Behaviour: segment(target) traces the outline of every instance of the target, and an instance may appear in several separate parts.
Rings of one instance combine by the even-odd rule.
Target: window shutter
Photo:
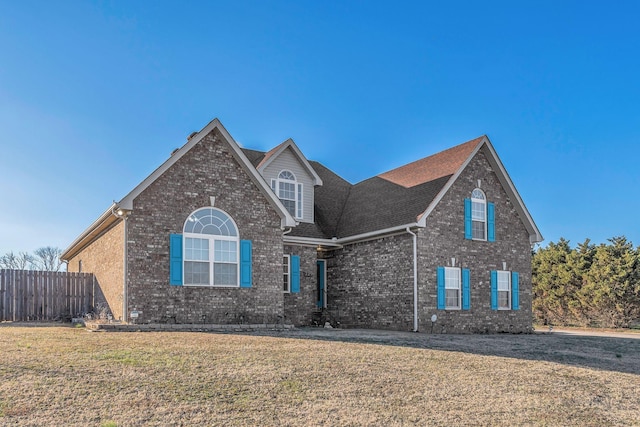
[[[487,226],[488,242],[495,242],[495,206],[493,202],[489,202],[487,205],[487,216],[488,222]]]
[[[276,181],[275,179],[271,179],[271,187],[275,194],[276,193],[277,195],[276,188]]]
[[[470,198],[464,198],[464,221],[465,239],[472,239],[473,235],[472,234],[472,206]]]
[[[299,183],[298,185],[297,183],[297,217],[299,218],[303,218],[303,184]]]
[[[183,275],[182,271],[183,267],[183,252],[182,248],[183,242],[182,234],[170,234],[170,285],[177,286],[183,286]]]
[[[444,267],[437,267],[437,308],[443,310],[445,309],[445,271]]]
[[[519,273],[517,272],[512,272],[512,310],[519,310]]]
[[[240,287],[244,288],[248,288],[252,287],[252,240],[240,240]]]
[[[497,278],[497,271],[493,270],[490,273],[491,298],[491,309],[493,310],[497,310],[498,308],[498,301]]]
[[[470,310],[470,270],[463,267],[462,272],[462,310]]]
[[[290,293],[300,293],[300,257],[296,255],[291,255],[290,257],[291,267],[290,265],[291,270],[290,287]]]

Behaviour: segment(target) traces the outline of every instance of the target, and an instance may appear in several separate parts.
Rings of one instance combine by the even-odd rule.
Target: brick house
[[[430,330],[432,315],[437,315],[436,331],[470,333],[531,331],[531,246],[543,239],[488,138],[484,136],[352,185],[318,162],[308,161],[291,138],[266,153],[240,147],[216,118],[198,133],[120,201],[112,205],[64,251],[62,258],[68,262],[68,271],[94,272],[113,317],[129,322],[133,311],[138,323],[287,323],[295,325],[321,324],[326,321],[343,326],[403,330]]]

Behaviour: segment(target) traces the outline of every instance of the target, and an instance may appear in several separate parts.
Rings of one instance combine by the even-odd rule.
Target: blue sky
[[[138,1],[0,1],[0,253],[26,251],[49,245],[64,248],[115,200],[119,200],[186,141],[186,137],[217,116],[237,141],[247,148],[267,150],[291,136],[308,158],[322,162],[353,183],[487,133],[547,242],[564,237],[576,244],[588,238],[597,243],[621,234],[640,245],[640,232],[637,224],[640,146],[640,30],[640,2],[569,1],[495,2],[257,1],[218,2]]]

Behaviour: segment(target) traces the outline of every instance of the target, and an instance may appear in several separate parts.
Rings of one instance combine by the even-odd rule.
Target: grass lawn
[[[640,340],[613,340],[538,335],[454,336],[406,335],[408,340],[372,343],[330,339],[296,332],[269,336],[175,332],[119,333],[93,333],[69,327],[21,327],[4,324],[0,328],[0,425],[22,426],[255,425],[263,426],[336,425],[532,425],[585,426],[640,425]]]

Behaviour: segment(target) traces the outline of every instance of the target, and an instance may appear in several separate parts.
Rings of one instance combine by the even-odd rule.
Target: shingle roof
[[[419,214],[423,212],[447,182],[451,174],[431,181],[408,188],[396,184],[379,177],[374,177],[357,184],[352,187],[347,201],[344,207],[338,226],[336,236],[341,237],[346,237],[405,224],[415,223]]]
[[[428,206],[481,142],[485,137],[480,137],[428,157],[416,161],[355,184],[351,184],[320,163],[313,161],[308,162],[321,179],[324,185],[315,187],[314,200],[315,224],[301,223],[290,232],[291,236],[315,238],[341,238],[416,222],[418,217]],[[258,166],[264,162],[270,154],[277,150],[278,146],[267,153],[243,148],[244,153],[254,166]]]
[[[278,150],[281,146],[285,145],[288,141],[289,140],[287,140],[278,145],[267,152],[262,154],[264,155],[264,156],[256,166],[258,168],[264,163],[268,161]]]
[[[244,148],[242,148],[242,150],[248,159],[252,164],[253,166],[257,168],[257,167],[265,156],[265,153],[260,151],[253,150]]]
[[[442,177],[453,175],[468,158],[478,144],[483,141],[484,135],[477,138],[430,156],[397,168],[379,175],[378,177],[407,188],[435,180]]]

